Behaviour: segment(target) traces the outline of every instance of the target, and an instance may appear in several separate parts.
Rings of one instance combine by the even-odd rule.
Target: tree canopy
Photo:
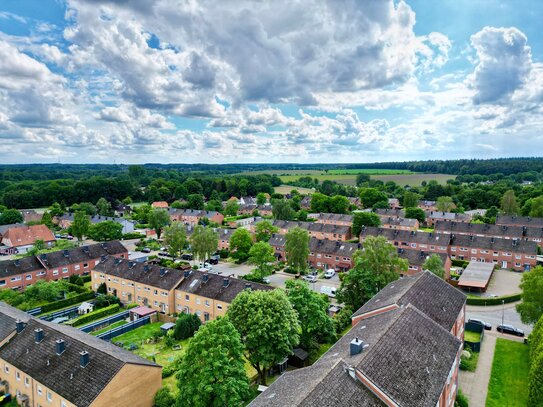
[[[187,240],[185,226],[182,222],[174,222],[169,226],[165,227],[163,230],[163,237],[164,243],[167,249],[169,254],[176,257],[181,255],[187,243]]]
[[[231,256],[235,259],[241,261],[245,261],[249,256],[249,252],[252,246],[252,237],[248,230],[241,228],[237,228],[230,238],[230,246]]]
[[[522,322],[528,324],[534,324],[540,319],[543,314],[543,266],[537,266],[529,272],[523,273],[520,287],[522,291],[521,296],[521,303],[517,304],[516,308],[520,315]]]
[[[299,273],[306,270],[309,251],[309,244],[310,238],[307,231],[298,227],[289,230],[285,237],[285,250],[288,266]]]
[[[204,261],[208,259],[211,255],[217,251],[218,245],[218,235],[213,229],[209,227],[205,227],[201,225],[196,225],[190,239],[192,250],[195,255],[200,261]]]
[[[162,229],[170,223],[170,218],[167,210],[156,208],[150,211],[148,215],[148,221],[150,228],[156,232],[158,238],[160,238],[162,231]]]
[[[267,242],[262,241],[256,243],[250,248],[249,255],[249,262],[257,267],[253,273],[256,277],[261,279],[271,274],[273,267],[272,262],[275,261],[274,248]]]

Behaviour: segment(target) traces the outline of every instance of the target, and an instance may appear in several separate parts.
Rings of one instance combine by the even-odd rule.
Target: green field
[[[382,175],[405,174],[412,174],[413,172],[408,170],[386,169],[334,169],[328,171],[328,174],[345,175],[355,175],[359,174],[378,175]]]
[[[448,179],[455,179],[454,175],[440,174],[412,173],[410,174],[399,174],[377,175],[372,175],[370,179],[380,180],[384,182],[393,181],[402,186],[408,185],[411,186],[420,186],[423,181],[429,181],[434,180],[441,184],[445,184]],[[356,174],[327,174],[319,173],[317,174],[296,174],[280,175],[281,180],[286,183],[296,181],[303,176],[310,176],[317,179],[321,182],[325,180],[329,180],[348,185],[356,185]]]
[[[529,358],[529,348],[526,344],[509,340],[498,338],[496,344],[486,403],[486,407],[494,407],[503,406],[516,407],[527,406],[528,402],[528,372],[530,367]]]
[[[287,194],[291,192],[293,190],[298,190],[299,193],[303,195],[313,194],[315,191],[312,189],[305,188],[292,186],[288,185],[282,185],[278,187],[275,187],[275,192],[278,193],[283,194]]]

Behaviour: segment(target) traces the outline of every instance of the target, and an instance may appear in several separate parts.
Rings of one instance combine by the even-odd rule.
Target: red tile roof
[[[56,240],[52,232],[44,225],[32,225],[34,226],[16,227],[8,229],[3,236],[2,243],[6,245],[6,246],[15,247],[25,246],[34,244],[36,240],[42,240],[45,242],[50,242]]]

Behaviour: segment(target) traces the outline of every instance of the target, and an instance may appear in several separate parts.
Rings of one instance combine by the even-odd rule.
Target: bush
[[[226,249],[223,249],[219,250],[219,255],[221,259],[225,259],[229,257],[229,251]]]
[[[199,317],[195,314],[188,314],[184,313],[179,316],[176,322],[174,330],[174,335],[175,339],[180,340],[186,339],[192,337],[199,328],[201,324]]]
[[[351,317],[354,311],[349,306],[345,306],[347,307],[342,308],[339,312],[334,315],[333,320],[336,330],[338,334],[340,333],[353,323]]]
[[[455,403],[455,407],[469,407],[469,403],[467,397],[462,393],[460,389],[458,389],[458,391]]]
[[[69,321],[65,324],[73,326],[75,327],[83,325],[89,323],[93,321],[116,313],[119,311],[120,307],[118,304],[114,304],[107,307],[99,309]]]
[[[95,308],[102,308],[115,304],[120,304],[120,300],[118,297],[111,295],[102,295],[102,294],[97,296],[95,302],[94,301]]]
[[[107,294],[107,287],[105,281],[98,286],[98,287],[96,291],[97,294],[103,294],[103,295]]]
[[[530,360],[531,365],[529,375],[529,398],[531,406],[543,406],[543,345],[539,345],[535,353],[534,357]]]
[[[92,292],[85,292],[65,299],[53,302],[46,304],[41,307],[41,313],[45,313],[63,308],[85,301],[93,299],[96,295]]]
[[[92,281],[90,280],[92,279],[90,274],[86,274],[88,275],[84,275],[80,276],[84,284],[85,283]]]
[[[175,400],[168,388],[164,387],[162,387],[156,394],[154,398],[154,407],[171,407],[175,405]]]
[[[482,306],[491,305],[501,305],[503,300],[504,303],[509,303],[513,302],[520,301],[521,297],[521,293],[507,296],[491,298],[475,297],[467,297],[467,305],[478,305]]]
[[[451,262],[452,266],[457,267],[459,267],[466,268],[469,263],[468,261],[457,259],[453,259]]]
[[[130,232],[132,233],[127,233],[123,234],[122,238],[125,240],[134,239],[139,239],[147,237],[143,234],[135,232]]]
[[[69,283],[72,284],[80,286],[84,286],[84,282],[81,276],[74,274],[69,277]]]

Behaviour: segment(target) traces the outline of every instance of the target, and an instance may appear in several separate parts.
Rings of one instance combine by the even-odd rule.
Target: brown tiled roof
[[[369,227],[364,227],[361,232],[360,238],[364,239],[368,236],[382,236],[391,241],[401,241],[406,242],[426,244],[440,246],[448,246],[450,237],[446,235],[417,231],[402,230],[385,228]]]
[[[447,253],[434,253],[426,251],[420,250],[411,250],[404,248],[398,248],[398,256],[408,261],[409,265],[416,266],[422,266],[428,258],[434,254],[438,255],[441,259],[441,260],[444,265],[448,257],[449,257]]]
[[[127,250],[120,241],[109,241],[111,242],[99,243],[85,246],[42,254],[38,256],[39,261],[46,267],[49,269],[66,266],[72,264],[80,263],[91,260],[99,259],[105,256],[116,255],[127,253]]]
[[[151,204],[151,206],[154,208],[168,208],[169,205],[168,204],[166,201],[156,201]]]
[[[7,230],[3,236],[3,243],[5,244],[7,239],[9,239],[12,247],[18,247],[22,246],[33,245],[36,240],[42,240],[45,242],[51,242],[56,240],[52,232],[44,225],[33,225],[31,226],[15,227]]]

